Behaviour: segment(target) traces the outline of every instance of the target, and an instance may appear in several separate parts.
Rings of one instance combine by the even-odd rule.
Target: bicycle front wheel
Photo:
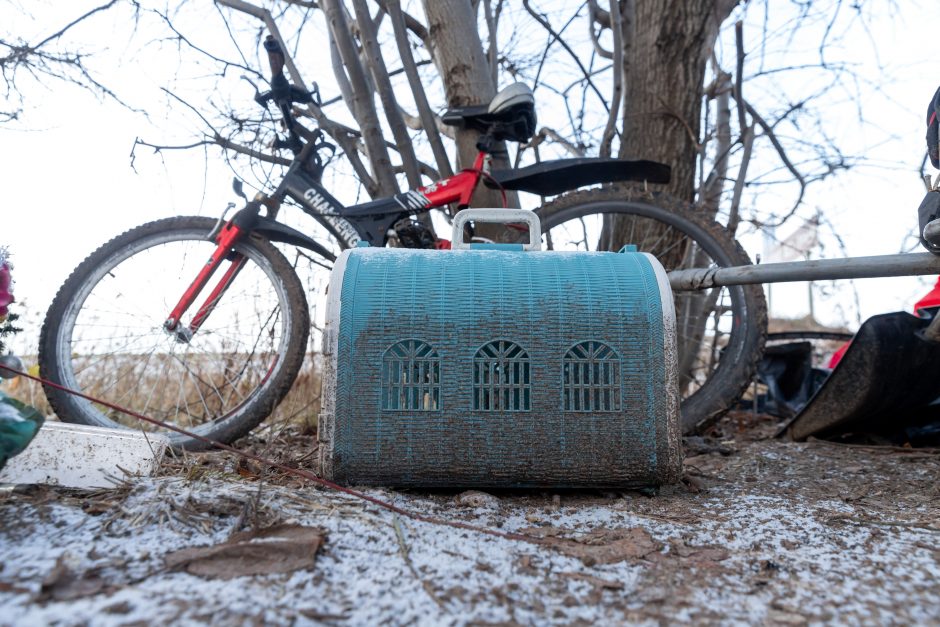
[[[217,246],[206,238],[215,221],[206,217],[178,217],[156,221],[128,231],[102,246],[78,266],[56,295],[41,329],[39,361],[43,377],[60,385],[221,442],[231,442],[257,426],[286,395],[304,359],[310,317],[301,284],[287,260],[269,241],[255,237],[246,238],[234,251],[246,260],[195,334],[166,332],[163,322]],[[64,421],[98,426],[155,429],[148,425],[105,406],[75,396],[47,385],[44,390],[55,412]],[[161,428],[175,447],[196,450],[208,447],[200,441]],[[225,269],[221,268],[188,313],[192,317]]]
[[[751,263],[743,249],[724,227],[699,215],[664,194],[651,195],[632,188],[616,186],[569,193],[535,210],[542,222],[543,248],[558,250],[597,250],[616,251],[630,243],[658,258],[667,271],[685,268],[746,265]],[[740,395],[754,375],[763,347],[767,323],[766,301],[761,286],[749,285],[716,288],[708,291],[674,293],[677,324],[678,365],[683,433],[691,433],[706,427],[723,414]]]

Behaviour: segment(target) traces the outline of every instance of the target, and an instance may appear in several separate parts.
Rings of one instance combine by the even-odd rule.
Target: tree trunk
[[[478,30],[476,16],[470,0],[423,0],[434,61],[443,80],[448,106],[455,107],[488,103],[496,93],[496,86],[493,82]],[[458,169],[471,167],[477,152],[476,144],[479,134],[471,129],[459,129],[456,133]],[[499,192],[480,187],[474,196],[472,205],[498,207],[503,204]],[[491,164],[495,167],[508,167],[504,144],[500,143],[495,149],[503,153],[493,155]],[[508,193],[509,206],[519,206],[516,194]]]
[[[737,4],[737,0],[622,0],[628,9],[633,9],[633,20],[624,19],[623,66],[625,89],[623,103],[623,132],[619,154],[621,158],[658,160],[672,166],[672,178],[665,190],[681,202],[692,203],[695,199],[695,179],[699,150],[704,83],[707,61],[714,47],[720,25]],[[680,385],[685,391],[693,362],[699,354],[707,320],[703,313],[710,310],[719,294],[719,289],[695,294],[676,303],[680,361],[679,367]],[[615,247],[629,242],[646,251],[650,242],[630,240],[635,232],[634,219],[613,218],[605,226],[600,244]],[[672,248],[671,258],[659,258],[667,269],[682,265],[697,267],[707,262],[701,251],[694,250],[686,243]],[[661,242],[666,232],[665,228],[645,232],[650,241]]]
[[[681,201],[690,202],[694,199],[696,158],[699,139],[701,109],[706,63],[715,43],[720,25],[737,4],[737,0],[635,0],[635,20],[623,22],[630,31],[623,34],[625,79],[623,137],[619,153],[622,158],[643,158],[661,161],[673,166],[673,178],[666,190]]]
[[[497,91],[491,77],[476,25],[477,21],[470,0],[423,0],[432,46],[433,58],[443,82],[448,105],[454,107],[473,105],[489,102]],[[476,150],[477,132],[461,128],[456,134],[459,167],[468,167],[472,165]]]

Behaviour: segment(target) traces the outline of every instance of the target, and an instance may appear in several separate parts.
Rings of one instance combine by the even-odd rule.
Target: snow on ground
[[[132,487],[89,494],[55,490],[9,493],[0,505],[0,623],[6,625],[66,624],[124,625],[146,623],[418,625],[677,623],[767,624],[938,624],[940,617],[940,459],[938,452],[747,441],[687,458],[688,484],[663,489],[658,493],[501,493],[494,496],[369,490],[369,494],[416,512],[549,539],[547,545],[507,539],[443,525],[419,522],[325,489],[252,480],[220,472],[201,479],[168,476],[142,480]],[[329,534],[313,568],[285,574],[209,579],[166,569],[163,556],[177,549],[223,543],[236,530],[286,522],[323,529]],[[626,547],[622,560],[608,563],[592,551]],[[610,532],[634,529],[625,544],[614,544]]]

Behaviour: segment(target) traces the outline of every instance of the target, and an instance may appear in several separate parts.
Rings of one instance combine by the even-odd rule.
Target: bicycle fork
[[[206,320],[220,300],[225,291],[244,266],[248,259],[242,254],[234,251],[234,247],[246,231],[240,227],[232,220],[222,226],[216,238],[217,247],[192,283],[186,290],[180,300],[170,313],[163,326],[166,331],[174,335],[179,342],[188,343]],[[227,259],[231,262],[229,266],[198,310],[187,327],[182,327],[180,323],[183,315],[192,305],[209,282],[215,273]]]

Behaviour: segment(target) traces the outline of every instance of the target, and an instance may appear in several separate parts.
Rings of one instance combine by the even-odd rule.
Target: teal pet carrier
[[[681,464],[673,300],[666,274],[654,257],[633,251],[584,253],[540,251],[538,218],[529,211],[488,209],[460,212],[454,222],[454,251],[362,247],[345,251],[335,265],[329,288],[322,404],[319,426],[320,464],[323,477],[348,484],[439,487],[630,487],[658,485],[678,480]],[[492,244],[479,249],[463,244],[464,223],[474,221],[528,222],[532,242],[507,249]]]

